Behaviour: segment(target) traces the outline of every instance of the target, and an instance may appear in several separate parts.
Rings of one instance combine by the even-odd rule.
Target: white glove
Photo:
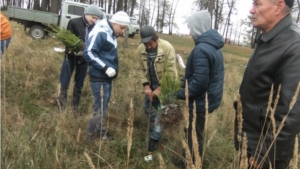
[[[110,67],[108,67],[105,73],[110,77],[112,77],[116,75],[116,70]]]

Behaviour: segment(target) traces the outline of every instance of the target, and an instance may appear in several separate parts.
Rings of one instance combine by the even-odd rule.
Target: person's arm
[[[89,37],[89,38],[86,43],[86,46],[83,55],[84,59],[88,64],[96,69],[105,73],[105,72],[108,68],[107,64],[105,62],[100,55],[101,51],[101,47],[106,44],[105,43],[107,34],[104,32],[99,32]]]
[[[147,77],[148,72],[147,65],[145,65],[145,63],[147,64],[147,57],[145,57],[142,55],[143,49],[144,49],[142,45],[144,44],[140,44],[138,47],[137,51],[136,52],[136,71],[137,69],[136,74],[138,79],[141,84],[145,87],[145,86],[150,84],[149,79]]]
[[[176,53],[174,48],[170,43],[169,47],[168,45],[165,52],[166,56],[166,60],[164,64],[166,64],[165,67],[165,73],[167,73],[171,76],[177,79],[178,77],[177,65],[176,58]]]
[[[300,43],[296,43],[289,48],[282,57],[280,61],[279,60],[280,65],[279,65],[275,75],[274,89],[277,89],[279,85],[281,85],[280,96],[275,112],[275,120],[278,127],[286,115],[288,115],[285,121],[282,129],[276,141],[277,146],[276,151],[279,152],[284,152],[285,148],[285,145],[287,145],[295,140],[295,136],[300,132],[300,111],[299,113],[300,107],[300,96],[297,90],[300,80]],[[293,101],[294,103],[293,107],[290,106]],[[294,98],[297,100],[293,100],[293,96],[297,96]]]

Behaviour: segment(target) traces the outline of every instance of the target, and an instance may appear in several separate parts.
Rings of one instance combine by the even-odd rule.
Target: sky
[[[191,3],[195,0],[180,0],[178,4],[177,10],[175,18],[175,21],[179,27],[180,28],[176,31],[179,33],[185,34],[189,34],[189,30],[187,26],[186,19],[195,9],[193,9],[193,3]],[[232,22],[236,22],[247,17],[252,6],[252,0],[237,0],[236,8],[237,14],[232,16]],[[225,0],[226,3],[227,0]]]

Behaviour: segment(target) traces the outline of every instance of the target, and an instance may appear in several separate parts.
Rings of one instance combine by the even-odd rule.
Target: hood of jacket
[[[195,41],[195,43],[196,45],[202,43],[206,43],[216,48],[217,49],[221,49],[224,45],[224,40],[222,36],[214,29],[211,29],[207,31],[200,35]]]
[[[211,29],[211,17],[210,13],[206,10],[202,10],[194,13],[187,19],[188,27],[189,28],[191,37],[195,40],[202,34],[207,31]]]

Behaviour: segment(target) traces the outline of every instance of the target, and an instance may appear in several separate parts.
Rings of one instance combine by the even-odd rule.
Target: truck
[[[24,32],[28,27],[29,29],[29,35],[34,39],[40,39],[44,38],[47,33],[46,29],[49,29],[48,24],[58,26],[61,28],[67,28],[68,23],[70,19],[80,17],[84,15],[85,9],[90,5],[88,4],[80,3],[72,1],[67,0],[63,2],[62,1],[61,15],[53,13],[42,11],[27,9],[18,7],[10,6],[7,7],[7,12],[9,20],[15,21],[23,25],[24,25]],[[104,16],[99,19],[105,19],[106,17],[104,9],[101,7],[98,8],[102,11],[103,15]]]
[[[135,17],[130,17],[130,22],[127,28],[128,28],[128,37],[133,38],[135,34],[138,34],[140,30],[140,26],[138,25],[137,20]],[[106,14],[107,19],[110,20],[112,16],[112,14]]]

